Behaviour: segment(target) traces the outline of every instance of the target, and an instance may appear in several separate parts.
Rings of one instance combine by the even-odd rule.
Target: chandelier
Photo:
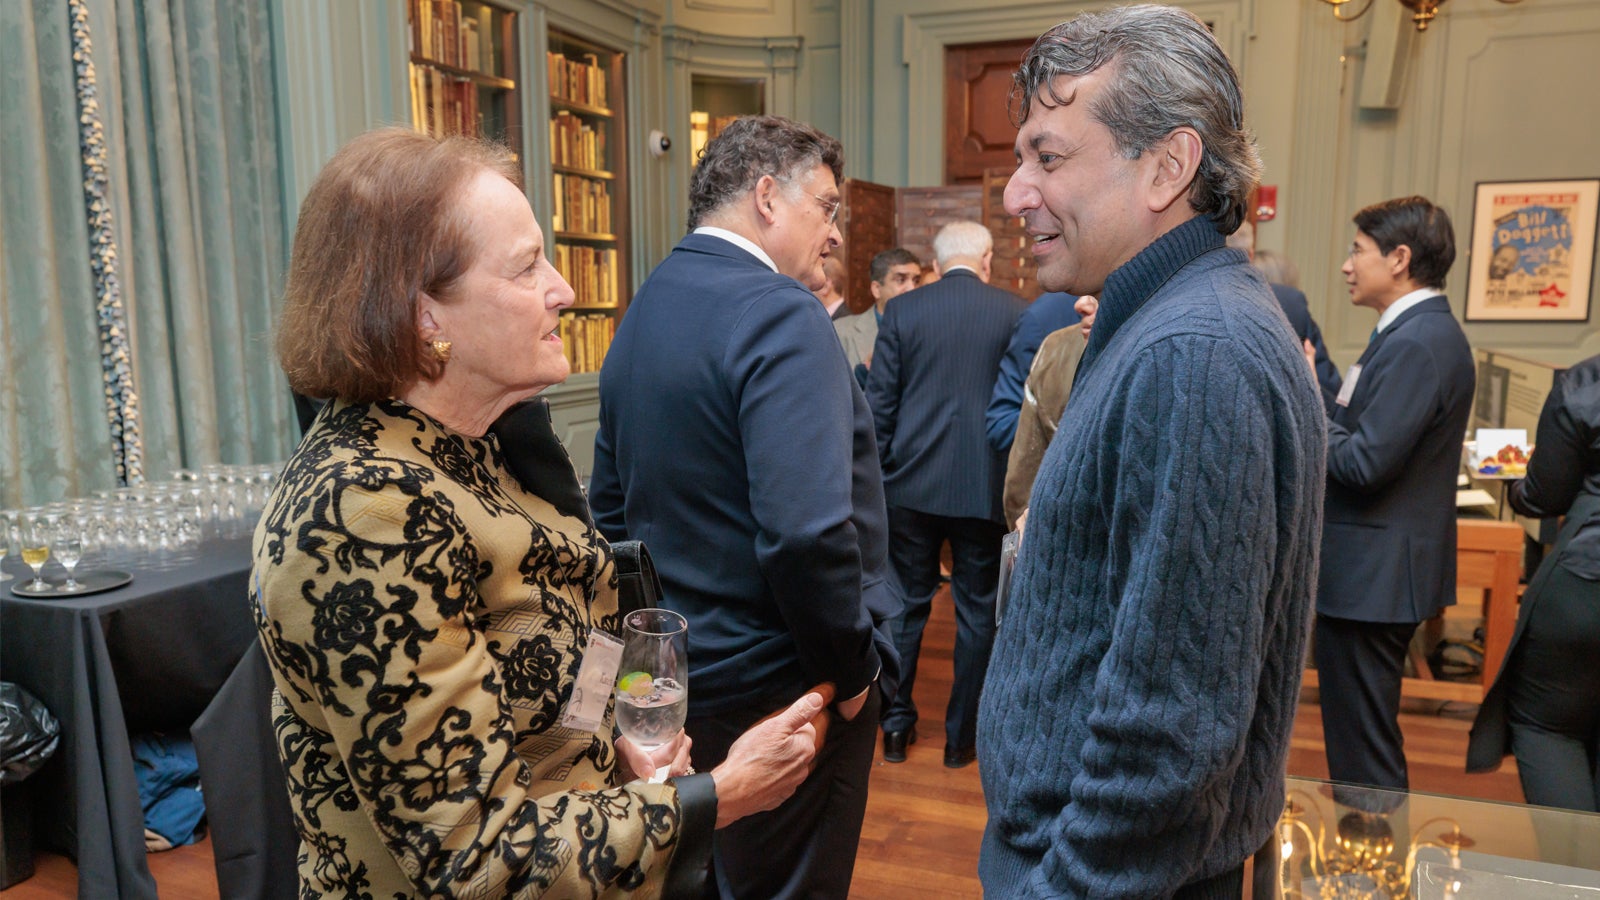
[[[1440,7],[1448,0],[1397,0],[1400,4],[1413,12],[1412,18],[1418,31],[1426,31],[1430,22],[1438,15]],[[1351,21],[1358,18],[1367,12],[1373,4],[1374,0],[1366,0],[1359,10],[1352,13],[1344,12],[1345,7],[1353,4],[1357,0],[1319,0],[1333,7],[1333,15],[1341,21]],[[1501,3],[1511,5],[1523,2],[1523,0],[1497,0]]]

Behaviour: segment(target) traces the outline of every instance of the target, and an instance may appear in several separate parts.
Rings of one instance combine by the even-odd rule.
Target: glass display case
[[[1399,792],[1290,777],[1285,806],[1272,841],[1254,858],[1255,898],[1494,898],[1600,898],[1600,815],[1539,807],[1414,792]]]

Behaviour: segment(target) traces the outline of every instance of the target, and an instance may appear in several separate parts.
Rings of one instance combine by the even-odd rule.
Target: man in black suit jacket
[[[1273,282],[1268,283],[1298,338],[1304,343],[1310,343],[1314,357],[1314,369],[1319,385],[1324,391],[1337,395],[1342,384],[1342,379],[1328,353],[1319,326],[1311,315],[1308,301],[1304,293],[1297,288]]]
[[[1308,342],[1315,355],[1314,369],[1319,385],[1323,390],[1337,394],[1341,385],[1341,378],[1326,349],[1319,326],[1311,315],[1306,295],[1297,288],[1276,280],[1280,275],[1275,269],[1285,268],[1286,258],[1262,250],[1259,255],[1261,259],[1269,259],[1277,265],[1267,265],[1258,260],[1258,252],[1255,248],[1255,231],[1253,223],[1246,219],[1237,230],[1226,238],[1227,246],[1243,251],[1266,280],[1302,346]],[[1295,274],[1292,265],[1288,263],[1289,272]]]
[[[1441,289],[1455,254],[1453,229],[1446,213],[1422,197],[1408,197],[1368,206],[1353,217],[1358,230],[1343,270],[1354,303],[1380,313],[1371,343],[1347,374],[1337,395],[1328,394],[1328,480],[1314,644],[1330,778],[1405,791],[1408,784],[1398,713],[1404,661],[1415,626],[1455,602],[1456,536],[1455,489],[1476,378],[1471,349]]]
[[[715,832],[715,885],[723,898],[845,897],[848,893],[864,810],[881,703],[893,694],[896,661],[885,623],[900,611],[900,586],[888,563],[886,510],[870,415],[824,309],[810,292],[822,284],[824,261],[842,241],[835,225],[844,152],[836,140],[803,124],[770,115],[739,118],[707,145],[691,180],[690,223],[692,230],[642,284],[616,334],[600,375],[601,409],[590,498],[597,526],[608,539],[640,538],[651,548],[663,588],[663,604],[687,618],[691,678],[687,721],[694,767],[710,772],[744,730],[822,681],[837,691],[814,770],[793,796],[774,809],[747,816]]]
[[[883,718],[885,761],[904,761],[907,744],[915,740],[916,709],[912,697],[921,638],[939,582],[940,547],[948,539],[952,552],[951,581],[957,616],[954,680],[946,714],[945,766],[961,767],[975,759],[977,706],[994,636],[994,604],[1005,525],[1001,502],[1006,457],[987,443],[984,417],[1012,330],[1025,305],[1019,297],[988,285],[993,237],[976,221],[946,224],[934,240],[940,281],[894,298],[886,307],[874,348],[867,392],[874,419],[888,505],[891,539],[890,558],[906,591],[906,608],[894,631],[903,671],[899,689]]]

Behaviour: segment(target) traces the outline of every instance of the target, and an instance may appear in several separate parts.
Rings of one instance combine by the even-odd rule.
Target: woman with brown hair
[[[649,754],[612,735],[611,692],[574,690],[578,683],[612,684],[605,649],[620,630],[611,550],[594,529],[570,462],[554,436],[544,402],[523,403],[570,373],[556,326],[574,293],[552,266],[510,153],[492,144],[388,128],[360,136],[338,152],[318,177],[300,211],[277,350],[295,392],[329,400],[288,464],[256,531],[251,589],[262,642],[274,672],[274,723],[301,842],[300,877],[304,895],[397,896],[683,895],[703,877],[712,829],[781,803],[807,775],[820,738],[812,719],[831,698],[824,687],[746,733],[715,772],[692,774],[686,735]],[[521,438],[503,446],[495,426],[514,420]],[[660,784],[639,781],[664,765],[674,778]]]

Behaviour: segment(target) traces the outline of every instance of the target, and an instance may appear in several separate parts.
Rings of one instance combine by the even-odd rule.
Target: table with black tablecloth
[[[28,780],[35,803],[35,844],[72,855],[78,864],[79,898],[156,898],[156,888],[145,858],[143,823],[129,735],[153,731],[186,732],[227,679],[256,634],[248,602],[249,540],[211,540],[188,552],[189,559],[162,567],[121,566],[133,574],[132,584],[99,594],[51,599],[18,598],[11,590],[28,571],[7,556],[6,570],[20,579],[0,583],[0,679],[15,682],[40,699],[61,722],[61,744],[54,758]]]

